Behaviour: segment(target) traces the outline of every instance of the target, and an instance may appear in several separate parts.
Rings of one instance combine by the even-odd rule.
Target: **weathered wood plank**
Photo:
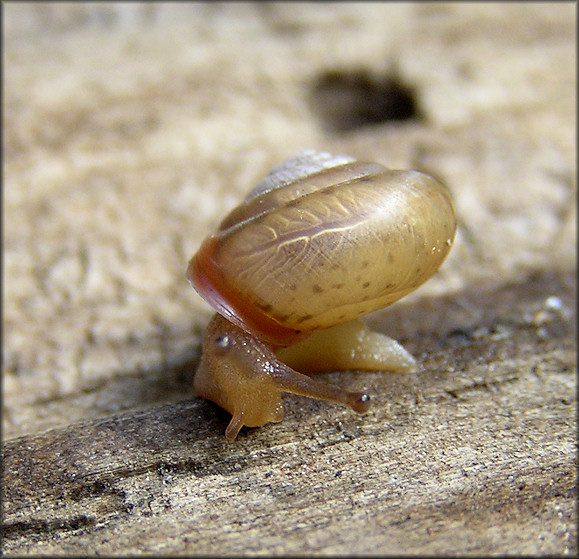
[[[3,553],[8,554],[284,554],[339,553],[556,554],[576,553],[575,337],[574,274],[536,274],[508,287],[475,289],[426,305],[418,304],[389,313],[391,320],[402,314],[422,332],[406,345],[422,349],[421,371],[414,375],[336,373],[328,376],[329,381],[362,385],[376,395],[373,410],[362,418],[338,407],[293,397],[287,398],[286,419],[280,424],[243,431],[233,444],[223,437],[228,415],[206,401],[194,400],[84,423],[6,442],[3,451]]]

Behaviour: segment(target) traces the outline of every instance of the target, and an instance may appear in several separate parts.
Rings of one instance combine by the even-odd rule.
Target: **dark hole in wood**
[[[320,75],[312,85],[311,106],[317,117],[321,119],[324,129],[331,132],[339,132],[357,129],[365,126],[389,122],[421,119],[414,89],[392,76],[374,76],[363,70],[348,72],[328,71]]]

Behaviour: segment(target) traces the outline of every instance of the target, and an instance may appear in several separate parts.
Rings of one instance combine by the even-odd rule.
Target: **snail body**
[[[277,167],[223,220],[217,232],[206,239],[188,265],[187,276],[194,287],[219,313],[211,322],[205,337],[202,359],[193,384],[198,394],[219,404],[234,415],[225,435],[232,440],[243,425],[256,426],[282,419],[281,391],[342,403],[361,413],[367,410],[370,397],[324,384],[294,370],[308,371],[346,369],[413,370],[415,361],[395,340],[371,331],[356,318],[387,306],[416,289],[436,272],[451,248],[457,223],[448,191],[433,178],[417,171],[387,169],[380,165],[322,152],[309,151],[298,154]]]

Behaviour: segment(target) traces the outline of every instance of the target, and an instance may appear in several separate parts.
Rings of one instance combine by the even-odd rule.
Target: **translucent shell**
[[[428,175],[413,170],[390,170],[376,163],[359,162],[347,157],[309,151],[293,157],[274,169],[243,202],[224,219],[218,231],[207,239],[190,262],[187,275],[195,288],[219,313],[245,331],[275,346],[287,346],[311,332],[340,324],[389,305],[417,288],[435,273],[448,254],[454,238],[456,222],[452,201],[445,187]]]

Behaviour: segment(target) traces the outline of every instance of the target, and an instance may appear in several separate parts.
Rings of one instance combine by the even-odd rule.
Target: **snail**
[[[201,360],[193,381],[197,395],[212,401],[233,415],[224,435],[234,440],[243,426],[256,427],[283,419],[282,392],[343,404],[362,414],[370,408],[369,394],[347,391],[314,379],[306,373],[328,370],[376,370],[413,371],[417,362],[397,341],[369,329],[358,317],[387,306],[416,289],[437,271],[452,246],[457,223],[449,191],[431,176],[412,170],[390,170],[379,164],[358,161],[350,157],[309,150],[293,156],[274,168],[241,203],[224,218],[217,231],[206,239],[189,263],[186,276],[194,288],[217,312],[209,323],[204,337]]]

